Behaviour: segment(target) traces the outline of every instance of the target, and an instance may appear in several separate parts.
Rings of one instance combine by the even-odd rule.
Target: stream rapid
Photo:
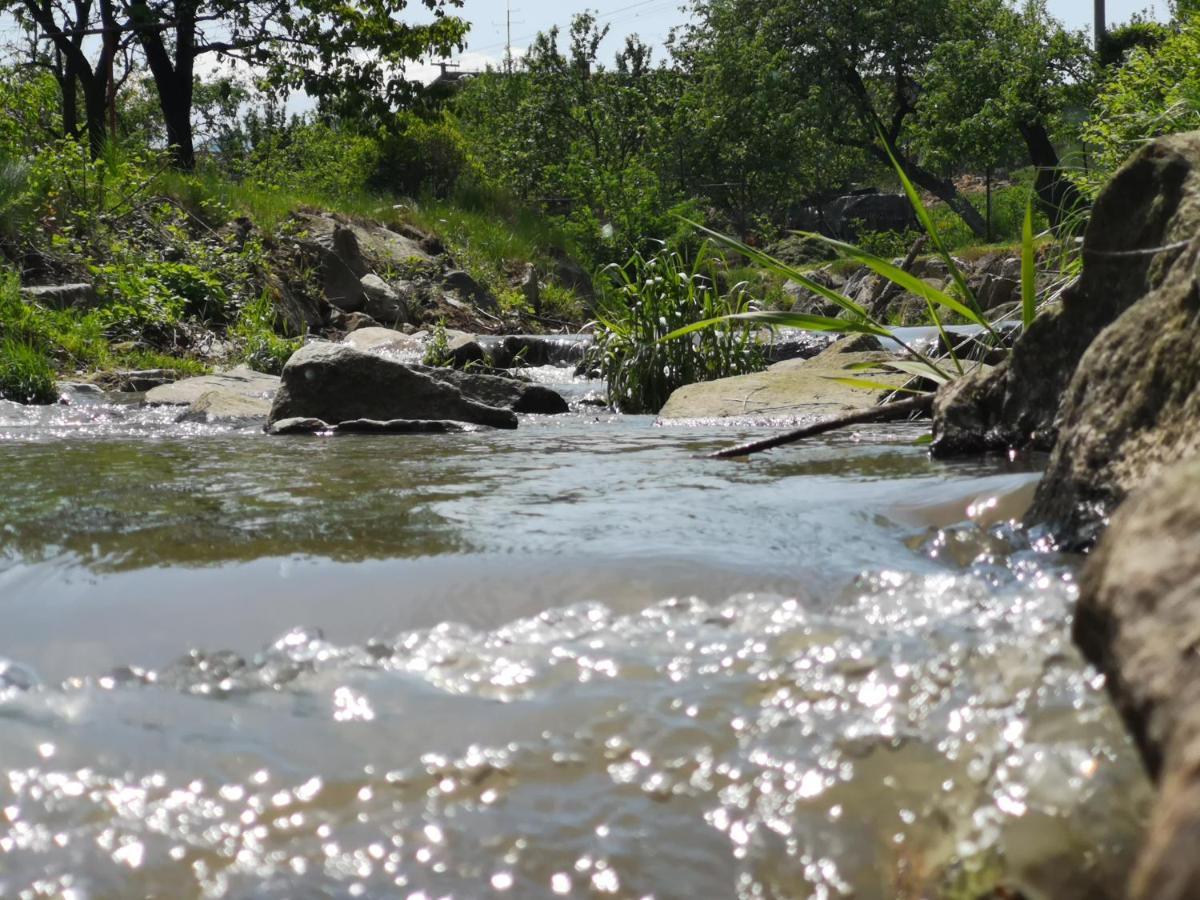
[[[0,898],[620,897],[641,898],[1120,898],[1138,844],[1150,788],[1097,676],[1069,640],[1078,562],[1011,524],[1037,480],[1040,459],[933,462],[915,426],[879,426],[825,437],[740,463],[702,457],[750,434],[729,428],[672,428],[578,404],[565,417],[523,417],[518,431],[439,436],[268,437],[252,428],[174,424],[175,412],[103,396],[75,405],[35,409],[0,403]],[[571,384],[564,390],[576,402],[597,385]]]

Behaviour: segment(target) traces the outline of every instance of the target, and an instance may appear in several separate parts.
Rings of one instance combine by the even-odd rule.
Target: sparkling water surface
[[[1039,459],[931,462],[913,425],[833,435],[745,462],[705,460],[702,455],[747,435],[735,429],[677,429],[580,405],[567,417],[523,417],[519,431],[443,436],[266,437],[253,429],[173,424],[174,412],[106,401],[44,410],[0,405],[0,897],[336,897],[979,898],[999,885],[1033,898],[1120,898],[1138,840],[1149,788],[1100,682],[1069,642],[1077,563],[1009,524],[1036,481]]]

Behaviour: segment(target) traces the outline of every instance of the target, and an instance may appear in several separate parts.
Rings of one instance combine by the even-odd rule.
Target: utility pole
[[[511,0],[507,0],[506,5],[506,19],[505,23],[506,33],[504,67],[505,74],[511,74],[513,70],[512,43],[511,33],[513,21],[512,16],[513,10],[511,6]],[[518,20],[515,24],[523,24],[523,20]]]
[[[1095,34],[1095,49],[1098,54],[1102,53],[1107,31],[1106,7],[1105,0],[1094,0]]]

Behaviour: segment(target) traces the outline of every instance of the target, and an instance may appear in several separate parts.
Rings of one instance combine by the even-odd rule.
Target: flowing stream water
[[[915,427],[891,426],[837,434],[745,462],[704,460],[703,454],[747,435],[732,429],[677,429],[581,406],[565,417],[523,417],[520,430],[445,436],[269,438],[253,429],[173,424],[174,413],[98,397],[96,403],[35,409],[0,402],[0,898],[618,897],[691,898],[1119,898],[1137,846],[1150,789],[1098,679],[1069,641],[1077,563],[1009,524],[1036,481],[1039,459],[932,462]],[[594,385],[567,386],[576,399]]]

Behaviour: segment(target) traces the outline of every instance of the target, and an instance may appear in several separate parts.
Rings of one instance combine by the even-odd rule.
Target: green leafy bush
[[[385,129],[381,129],[378,140],[379,154],[377,163],[366,184],[373,190],[382,193],[412,197],[427,195],[442,198],[450,196],[462,177],[472,169],[463,137],[451,121],[445,118],[427,121],[409,113],[400,113]]]
[[[1084,138],[1093,149],[1093,167],[1086,177],[1087,186],[1095,193],[1107,177],[1141,144],[1157,136],[1200,128],[1200,11],[1181,18],[1178,29],[1156,48],[1139,47],[1130,52],[1124,65],[1102,91],[1094,106],[1092,116],[1083,131]]]
[[[25,403],[48,404],[54,402],[57,396],[54,370],[44,352],[33,344],[18,338],[4,337],[0,342],[0,398]]]
[[[718,292],[718,262],[703,244],[690,269],[678,253],[667,250],[648,258],[636,253],[626,266],[610,266],[606,270],[610,283],[602,293],[595,344],[590,352],[589,363],[597,367],[609,385],[609,401],[621,411],[636,413],[657,412],[675,389],[688,384],[761,370],[766,362],[753,325],[730,320],[698,332],[687,340],[662,341],[663,336],[693,323],[747,312],[749,299],[740,284],[724,294]]]
[[[287,361],[303,344],[303,338],[288,339],[278,334],[274,310],[269,296],[265,293],[242,309],[236,323],[231,330],[231,336],[239,343],[243,361],[252,369],[269,374],[280,374]]]

